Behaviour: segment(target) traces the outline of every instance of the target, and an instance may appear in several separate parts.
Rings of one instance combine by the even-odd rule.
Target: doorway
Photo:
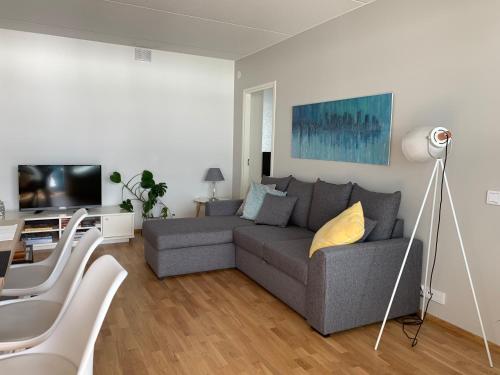
[[[263,175],[271,176],[273,172],[274,156],[275,114],[276,99],[276,81],[243,90],[243,120],[242,143],[242,157],[240,193],[242,197],[246,195],[251,182],[260,182]]]

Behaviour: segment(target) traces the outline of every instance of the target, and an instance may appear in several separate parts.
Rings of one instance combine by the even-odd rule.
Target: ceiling
[[[354,10],[375,0],[12,0],[0,0],[0,28],[4,28],[136,46],[236,60],[270,46],[329,20]]]

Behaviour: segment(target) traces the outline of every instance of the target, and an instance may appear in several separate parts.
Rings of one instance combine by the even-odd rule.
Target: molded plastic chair
[[[79,209],[71,218],[66,227],[58,243],[51,253],[49,257],[40,262],[25,264],[11,265],[8,269],[5,278],[5,285],[0,295],[5,296],[16,296],[20,297],[37,295],[50,289],[58,278],[67,262],[72,249],[73,241],[76,231],[81,222],[88,214],[85,209]]]
[[[32,298],[8,300],[0,303],[0,351],[12,351],[31,347],[44,341],[53,331],[69,304],[81,281],[84,270],[91,255],[104,238],[98,229],[92,228],[84,234],[71,254],[66,266],[52,288],[46,292]]]
[[[62,318],[51,335],[42,343],[34,347],[21,352],[0,356],[0,374],[31,374],[44,375],[93,374],[93,357],[94,345],[106,314],[113,298],[117,290],[127,275],[127,273],[117,261],[110,255],[104,255],[95,261],[88,270]]]

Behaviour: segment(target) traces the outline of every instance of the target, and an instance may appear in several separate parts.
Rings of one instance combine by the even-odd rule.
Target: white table
[[[201,207],[205,207],[206,205],[210,200],[210,198],[206,197],[197,197],[193,200],[196,205],[196,217],[199,217],[200,215]],[[223,197],[225,198],[217,198],[217,200],[228,200],[232,198]]]
[[[0,270],[7,269],[11,263],[15,252],[16,247],[20,239],[21,233],[24,227],[24,220],[19,219],[17,220],[0,220],[0,226],[8,226],[12,225],[17,224],[16,232],[12,240],[4,241],[0,241],[0,252],[10,252],[10,255],[7,261],[7,264],[0,264]],[[0,292],[3,288],[4,282],[4,276],[3,271],[0,275]]]

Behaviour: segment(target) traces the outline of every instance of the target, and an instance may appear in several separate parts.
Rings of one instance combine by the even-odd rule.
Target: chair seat
[[[24,301],[0,305],[0,345],[4,342],[12,342],[24,340],[36,337],[47,331],[52,325],[62,307],[60,303],[50,301],[38,300],[27,300]]]
[[[9,268],[6,275],[4,289],[23,289],[35,287],[43,283],[49,278],[51,270],[50,266],[43,265],[39,265],[35,264],[24,265],[19,267],[13,267]]]
[[[53,354],[47,354],[24,354],[8,358],[0,361],[0,374],[5,374],[28,375],[34,374],[41,375],[64,375],[77,374],[78,369],[71,361],[61,356]]]

